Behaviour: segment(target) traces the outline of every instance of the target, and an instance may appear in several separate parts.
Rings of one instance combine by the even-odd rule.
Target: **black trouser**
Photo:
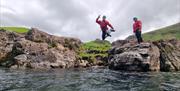
[[[102,30],[102,40],[106,40],[104,39],[108,36],[111,36],[109,33],[108,34],[106,30]]]
[[[138,42],[140,45],[141,41],[142,43],[143,41],[141,34],[141,31],[140,30],[136,30],[135,34]]]
[[[106,30],[102,30],[102,40],[105,40],[106,36],[107,32],[106,34]]]

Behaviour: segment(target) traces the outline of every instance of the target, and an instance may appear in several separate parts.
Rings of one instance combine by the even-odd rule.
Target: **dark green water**
[[[0,68],[0,91],[165,91],[180,91],[180,72],[154,73],[140,73],[124,72],[114,71],[107,69],[94,68],[84,69],[74,69],[64,70],[60,69],[44,71],[22,70],[16,70]]]

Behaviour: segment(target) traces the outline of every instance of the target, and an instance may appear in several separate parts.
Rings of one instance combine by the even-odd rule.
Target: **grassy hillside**
[[[143,39],[146,41],[154,41],[162,39],[166,39],[164,40],[169,39],[179,39],[180,41],[180,23],[178,23],[173,25],[160,29],[150,32],[143,34]]]
[[[28,28],[20,27],[0,27],[0,29],[2,29],[15,32],[20,33],[24,33],[28,32],[29,29]]]

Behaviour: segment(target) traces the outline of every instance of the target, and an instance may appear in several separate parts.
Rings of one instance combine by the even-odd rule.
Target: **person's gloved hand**
[[[97,17],[100,18],[102,16],[100,15]]]

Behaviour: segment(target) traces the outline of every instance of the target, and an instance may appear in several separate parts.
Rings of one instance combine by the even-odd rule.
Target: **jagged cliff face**
[[[160,41],[145,43],[139,44],[141,45],[136,45],[135,41],[129,40],[119,40],[112,43],[112,48],[109,52],[109,68],[111,69],[129,71],[179,71],[180,69],[180,41],[178,40]]]
[[[0,31],[0,53],[0,62],[1,66],[3,66],[15,68],[60,68],[67,68],[74,67],[75,63],[76,65],[77,58],[76,49],[77,51],[79,47],[81,43],[82,42],[78,39],[72,38],[59,37],[50,35],[33,28],[27,34],[23,35],[12,32],[7,31],[3,30]]]
[[[160,70],[163,71],[179,71],[180,69],[180,41],[176,40],[172,40],[166,41],[160,40],[162,41],[154,42],[154,44],[159,48],[160,52]]]

